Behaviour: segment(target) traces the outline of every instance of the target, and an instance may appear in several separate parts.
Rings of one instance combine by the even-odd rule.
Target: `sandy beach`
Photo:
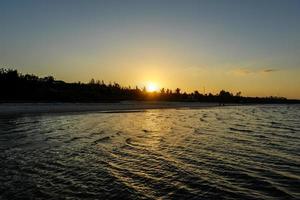
[[[159,102],[129,101],[125,101],[117,103],[4,103],[0,104],[0,115],[17,114],[22,114],[45,113],[57,113],[80,112],[130,112],[141,111],[149,109],[190,109],[203,108],[217,106],[219,105],[217,103],[187,102]]]

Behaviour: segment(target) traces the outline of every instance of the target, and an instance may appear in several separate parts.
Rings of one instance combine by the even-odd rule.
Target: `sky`
[[[195,91],[217,93],[222,89],[235,93],[241,91],[243,96],[281,96],[300,99],[300,0],[179,0],[109,0],[105,1],[97,0],[25,0],[0,0],[0,67],[13,68],[23,73],[30,73],[42,76],[52,75],[57,79],[64,80],[68,82],[87,82],[92,78],[102,80],[106,82],[117,82],[125,86],[145,86],[151,82],[161,87],[174,89],[178,87],[187,92]]]

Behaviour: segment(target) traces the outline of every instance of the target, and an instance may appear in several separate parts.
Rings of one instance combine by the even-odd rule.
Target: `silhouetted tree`
[[[89,83],[90,85],[94,85],[95,83],[95,82],[94,78],[92,78]]]
[[[241,97],[241,92],[240,91],[236,93],[237,98],[238,97]]]
[[[201,94],[196,90],[192,93],[181,92],[180,88],[176,88],[174,93],[169,89],[162,88],[159,93],[157,91],[150,94],[146,91],[146,86],[141,90],[136,86],[135,88],[127,87],[123,87],[119,84],[115,82],[112,84],[105,84],[103,80],[101,81],[93,79],[87,84],[79,82],[75,83],[66,83],[60,80],[55,80],[54,76],[48,76],[43,78],[30,74],[20,75],[17,70],[1,68],[0,71],[0,102],[7,101],[51,101],[74,102],[90,102],[107,101],[111,102],[123,100],[151,100],[174,101],[193,101],[218,102],[223,103],[227,102],[236,103],[240,102],[245,103],[300,103],[296,100],[290,100],[280,97],[266,97],[262,98],[254,97],[242,97],[239,91],[235,96],[225,90],[221,90],[219,94],[215,95],[210,93],[205,95]]]

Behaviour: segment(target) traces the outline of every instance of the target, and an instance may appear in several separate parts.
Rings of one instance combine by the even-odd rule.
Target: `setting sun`
[[[0,200],[13,199],[109,199],[300,199],[300,36],[300,0],[164,0],[129,0],[125,1],[93,0],[88,1],[54,0],[0,0],[0,59]]]
[[[153,92],[158,91],[158,86],[154,83],[148,83],[146,88],[148,92]]]

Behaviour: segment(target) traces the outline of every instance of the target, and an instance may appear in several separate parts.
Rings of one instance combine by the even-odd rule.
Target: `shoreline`
[[[220,105],[217,103],[190,102],[172,102],[142,101],[122,101],[117,103],[4,103],[0,104],[0,115],[6,115],[29,114],[57,113],[66,113],[89,112],[116,113],[117,112],[141,112],[150,109],[197,109],[201,108],[216,107]],[[228,104],[226,105],[232,105]],[[237,104],[232,104],[233,105]]]

